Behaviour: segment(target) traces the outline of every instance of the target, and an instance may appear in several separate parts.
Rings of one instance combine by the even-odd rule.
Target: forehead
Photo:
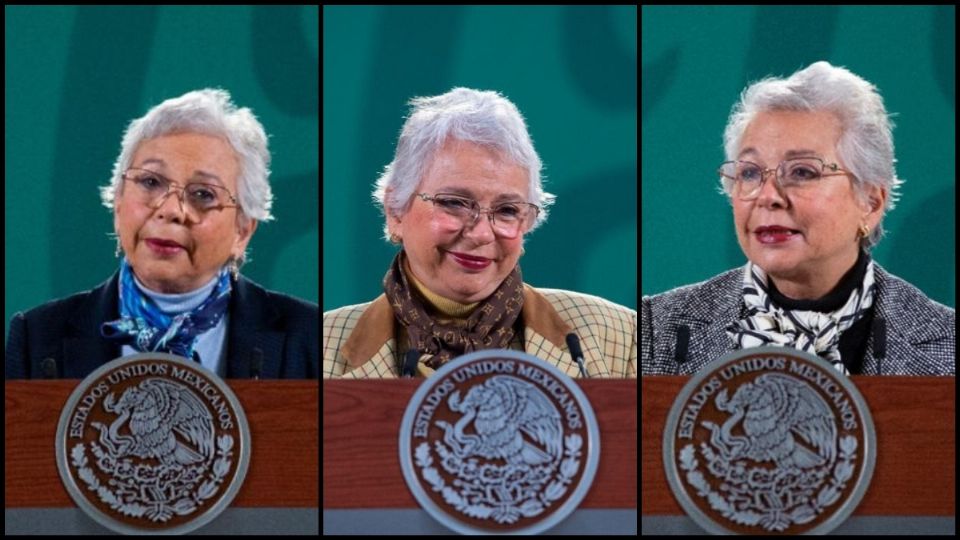
[[[459,141],[448,141],[437,152],[421,183],[421,191],[442,191],[469,195],[479,199],[490,199],[510,195],[525,199],[528,192],[528,171],[505,157],[498,151],[472,143]]]
[[[745,157],[751,154],[766,159],[781,159],[800,150],[822,156],[833,156],[841,134],[841,125],[836,116],[831,113],[823,111],[806,112],[794,111],[765,111],[757,114],[745,130],[741,140],[738,157]]]
[[[236,155],[229,143],[218,137],[194,133],[182,133],[162,136],[142,141],[133,155],[132,167],[141,167],[146,164],[149,169],[180,179],[190,178],[198,174],[216,176],[228,185],[235,185],[236,177],[239,173],[239,166]]]

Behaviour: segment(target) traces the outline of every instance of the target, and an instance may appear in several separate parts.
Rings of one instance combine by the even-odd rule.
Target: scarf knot
[[[228,306],[232,289],[228,268],[221,269],[211,293],[194,309],[174,315],[166,314],[153,299],[143,293],[137,285],[130,263],[124,258],[121,263],[119,285],[120,319],[102,323],[100,331],[102,336],[118,342],[122,345],[129,345],[140,352],[165,352],[189,358],[194,358],[194,349],[199,335],[217,326],[225,314]]]
[[[867,313],[873,304],[875,294],[874,262],[869,261],[863,280],[852,292],[842,307],[830,313],[822,313],[814,311],[786,310],[773,303],[768,292],[768,277],[762,269],[750,262],[744,267],[743,296],[748,316],[727,326],[727,333],[737,348],[742,349],[770,345],[790,347],[817,355],[831,362],[836,370],[846,375],[850,374],[843,362],[839,349],[840,335]]]

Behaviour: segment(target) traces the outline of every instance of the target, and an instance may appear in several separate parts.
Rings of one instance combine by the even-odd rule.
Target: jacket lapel
[[[280,315],[275,307],[265,300],[264,296],[241,275],[233,286],[230,304],[230,322],[226,355],[228,362],[226,374],[227,378],[250,378],[259,370],[261,378],[279,378],[283,353],[284,333],[271,330]]]
[[[85,301],[76,311],[70,319],[72,328],[71,335],[76,337],[65,337],[62,346],[63,378],[82,378],[104,364],[120,356],[120,346],[100,336],[100,325],[104,322],[119,318],[118,294],[119,270],[112,277],[92,291]]]

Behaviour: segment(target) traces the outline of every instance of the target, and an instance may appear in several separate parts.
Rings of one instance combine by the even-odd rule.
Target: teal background
[[[242,272],[267,287],[318,303],[319,53],[319,10],[318,6],[199,7],[191,6],[63,7],[5,6],[5,322],[17,311],[96,286],[117,269],[111,212],[100,204],[98,187],[108,181],[126,125],[161,101],[204,86],[228,89],[237,105],[252,108],[270,136],[275,222],[260,223],[249,246],[250,260]]]
[[[525,117],[536,148],[545,165],[545,190],[559,196],[547,222],[528,237],[521,264],[524,280],[534,286],[569,289],[596,295],[635,309],[637,303],[636,82],[636,6],[541,7],[497,6],[393,7],[328,7],[323,8],[323,142],[323,257],[324,261],[323,310],[369,301],[382,293],[382,280],[397,249],[381,239],[384,219],[371,197],[375,180],[392,158],[410,97],[441,94],[456,86],[499,91],[515,103]]]
[[[897,126],[894,132],[898,175],[905,180],[899,204],[884,218],[887,235],[873,251],[874,258],[886,269],[919,287],[934,300],[955,307],[955,6],[722,6],[712,7],[644,6],[642,10],[642,216],[642,294],[647,295],[704,280],[747,261],[737,243],[729,203],[717,190],[716,169],[723,160],[722,134],[731,108],[747,84],[768,75],[785,76],[820,59],[846,67],[878,87]]]

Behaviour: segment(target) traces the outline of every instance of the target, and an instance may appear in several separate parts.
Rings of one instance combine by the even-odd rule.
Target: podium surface
[[[317,533],[319,489],[318,381],[226,380],[244,408],[251,429],[252,451],[250,465],[243,485],[229,508],[212,522],[200,529],[197,533]],[[54,439],[61,410],[79,380],[29,381],[5,381],[5,533],[111,533],[77,509],[61,482],[55,460]]]
[[[868,491],[851,518],[833,533],[930,533],[952,534],[955,529],[956,466],[955,445],[955,377],[852,376],[853,380],[870,407],[877,434],[877,461]],[[683,512],[670,490],[662,461],[663,430],[670,407],[690,377],[678,376],[641,377],[642,413],[642,465],[641,520],[643,534],[683,533],[694,534],[703,532]]]
[[[406,407],[421,381],[414,379],[401,380],[323,380],[323,516],[325,533],[379,533],[385,531],[401,533],[449,533],[448,529],[433,521],[417,504],[404,481],[399,460],[398,444],[400,424]],[[604,531],[636,534],[637,476],[637,380],[576,380],[590,401],[599,422],[601,445],[601,455],[593,485],[577,511],[562,523],[548,532]]]

